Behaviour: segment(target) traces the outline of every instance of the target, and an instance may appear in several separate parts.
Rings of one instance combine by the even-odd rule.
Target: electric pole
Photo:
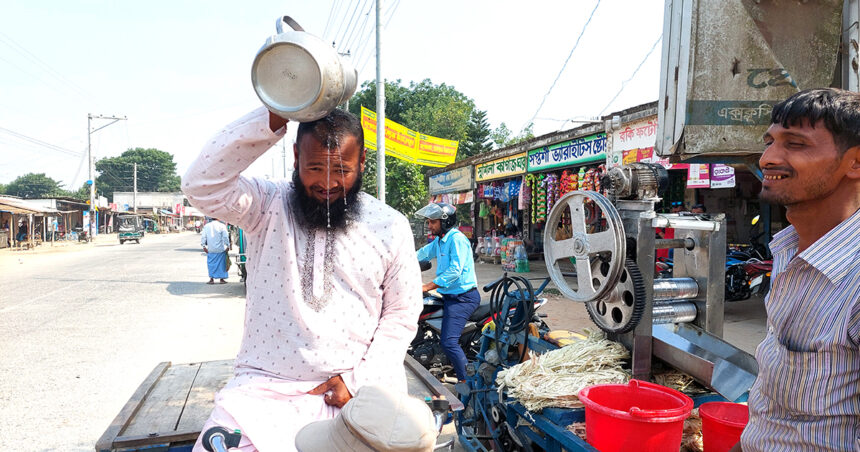
[[[382,71],[382,0],[376,0],[376,70],[377,100],[376,104],[377,116],[377,175],[378,199],[385,203],[386,184],[385,183],[385,89]]]
[[[121,120],[127,120],[127,117],[119,117],[88,114],[88,149],[89,171],[89,179],[88,181],[90,186],[89,207],[89,234],[90,238],[93,238],[93,224],[95,220],[95,191],[94,168],[94,159],[92,155],[91,142],[91,135],[96,132],[112,124]],[[103,119],[112,120],[111,122],[93,130],[91,125],[92,119]]]
[[[133,167],[134,175],[133,197],[133,207],[134,205],[133,211],[136,215],[137,211],[137,163],[134,163],[134,169]]]

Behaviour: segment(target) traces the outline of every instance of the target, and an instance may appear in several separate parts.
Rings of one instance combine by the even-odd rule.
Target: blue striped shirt
[[[757,451],[860,451],[860,300],[860,209],[802,252],[798,253],[798,236],[793,226],[787,228],[776,235],[771,243],[774,259],[772,288],[766,300],[768,334],[755,351],[760,373],[749,394],[750,421],[743,433],[741,441],[744,452]]]

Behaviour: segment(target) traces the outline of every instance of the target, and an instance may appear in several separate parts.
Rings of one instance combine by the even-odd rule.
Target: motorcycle
[[[753,218],[750,233],[751,240],[749,244],[735,245],[730,245],[727,251],[726,264],[726,274],[725,297],[726,301],[738,301],[748,299],[753,295],[760,296],[766,295],[770,287],[770,280],[772,269],[772,257],[767,246],[760,244],[759,240],[765,232],[754,233],[759,220],[758,215]]]
[[[407,352],[437,378],[442,379],[453,372],[453,368],[440,343],[444,302],[441,296],[435,293],[423,292],[424,304],[419,319],[417,332]],[[482,301],[470,317],[461,333],[459,342],[469,361],[473,361],[479,352],[481,339],[485,327],[499,317],[498,313],[500,304],[497,300],[488,299]],[[509,316],[514,314],[521,304],[528,302],[531,306],[529,319],[531,323],[536,323],[538,331],[542,334],[550,329],[543,320],[547,315],[536,313],[547,302],[547,298],[538,298],[550,281],[548,277],[539,279],[544,282],[530,295],[510,290],[498,291],[507,299]],[[491,292],[498,286],[503,285],[507,279],[506,275],[483,287],[484,292]],[[422,261],[420,264],[422,272],[431,268],[430,262]]]

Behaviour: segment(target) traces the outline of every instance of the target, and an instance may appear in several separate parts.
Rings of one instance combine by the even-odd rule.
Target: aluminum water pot
[[[308,33],[294,20],[287,15],[278,19],[276,25],[277,34],[268,38],[255,57],[252,67],[252,82],[257,95],[270,111],[291,121],[307,122],[322,118],[353,95],[357,85],[357,72],[351,65],[339,56],[336,50],[317,37]],[[283,24],[288,25],[292,30],[283,31]]]

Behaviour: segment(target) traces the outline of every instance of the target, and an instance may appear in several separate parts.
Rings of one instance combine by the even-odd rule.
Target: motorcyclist
[[[459,344],[459,339],[465,325],[471,315],[480,304],[480,296],[477,289],[477,282],[471,245],[467,237],[457,229],[456,210],[452,205],[445,203],[432,203],[415,212],[415,216],[426,219],[429,230],[436,238],[416,252],[419,262],[437,258],[436,278],[422,285],[423,291],[437,290],[443,299],[444,306],[441,336],[441,345],[446,355],[453,366],[458,380],[465,381],[466,356]]]

